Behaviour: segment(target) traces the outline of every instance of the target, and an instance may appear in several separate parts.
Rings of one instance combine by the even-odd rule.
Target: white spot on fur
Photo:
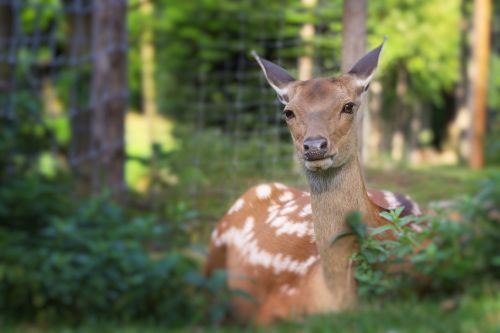
[[[386,207],[390,210],[392,210],[402,206],[402,205],[393,193],[388,191],[383,191],[385,202],[386,200],[388,207]]]
[[[244,205],[245,202],[244,199],[240,198],[233,204],[233,206],[229,209],[228,214],[232,214],[241,210]]]
[[[251,215],[246,219],[242,229],[238,229],[233,227],[229,229],[223,234],[218,237],[216,232],[213,233],[213,241],[218,246],[225,244],[230,244],[238,248],[242,259],[253,265],[260,266],[271,269],[276,275],[284,271],[292,272],[297,274],[304,275],[308,270],[310,266],[317,262],[319,256],[315,255],[303,261],[296,260],[289,256],[278,253],[272,253],[259,248],[257,239],[255,239],[255,232],[254,230],[255,220]]]
[[[271,227],[276,228],[276,232],[277,236],[285,234],[290,235],[295,235],[298,237],[303,237],[307,236],[312,237],[313,233],[313,227],[312,222],[308,220],[300,222],[290,220],[287,212],[285,210],[288,208],[283,208],[278,214],[274,213],[269,215],[268,219],[266,221]],[[297,209],[297,206],[293,206],[289,208]]]
[[[296,209],[297,211],[298,206],[296,205],[291,205],[284,207],[281,211],[281,215],[287,215],[295,211]]]
[[[284,234],[294,234],[299,237],[310,236],[312,235],[312,228],[310,228],[310,223],[306,222],[298,222],[292,223],[288,220],[286,224],[285,222],[281,227],[278,228],[276,232],[278,236]]]
[[[281,183],[275,183],[273,184],[277,189],[282,190],[286,190],[288,187],[285,185]]]
[[[411,202],[412,207],[411,214],[417,216],[421,215],[422,213],[418,204],[412,200],[409,196],[405,196],[406,199]]]
[[[256,189],[256,194],[258,198],[262,200],[267,199],[271,196],[272,190],[271,186],[267,185],[258,185]]]
[[[294,197],[293,193],[289,191],[285,191],[279,198],[279,200],[282,202],[286,202],[291,201]]]
[[[289,296],[290,296],[296,293],[297,291],[297,289],[287,284],[284,285],[279,288],[280,292]]]
[[[308,204],[303,207],[303,209],[299,212],[299,216],[301,217],[305,217],[309,215],[312,215],[312,211],[311,204]]]

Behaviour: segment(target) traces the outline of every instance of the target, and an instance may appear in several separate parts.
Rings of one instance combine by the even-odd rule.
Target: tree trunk
[[[0,95],[8,96],[10,90],[10,86],[12,70],[12,64],[9,63],[10,56],[12,51],[13,27],[13,23],[14,11],[12,5],[8,4],[2,4],[0,7],[0,54],[1,58],[0,63]]]
[[[472,117],[470,143],[471,148],[469,162],[470,167],[474,169],[479,169],[483,167],[484,163],[484,140],[486,121],[486,104],[490,47],[490,38],[492,7],[491,0],[474,0],[474,25],[473,58],[471,81],[471,104]]]
[[[298,80],[307,80],[312,78],[314,68],[313,67],[313,56],[314,50],[311,44],[313,38],[315,33],[315,26],[311,23],[305,23],[302,27],[300,32],[300,36],[302,41],[305,45],[305,50],[304,54],[299,58],[298,67],[298,73],[299,71]],[[315,7],[317,3],[317,0],[302,0],[303,6],[309,9],[311,9]]]
[[[95,155],[93,166],[92,186],[94,194],[105,188],[111,188],[114,193],[119,193],[125,189],[124,174],[124,119],[127,102],[126,60],[127,52],[126,17],[126,1],[108,0],[101,0],[95,3],[93,21],[93,52],[94,56],[92,85],[91,90],[91,131],[92,137],[91,148]]]
[[[394,129],[392,137],[391,150],[391,156],[394,161],[400,162],[405,158],[406,152],[406,136],[407,130],[406,126],[408,117],[407,113],[407,105],[406,101],[408,88],[408,74],[403,64],[399,64],[397,71],[396,91],[397,99],[393,115],[394,119]]]
[[[366,114],[369,126],[364,126],[363,129],[368,133],[364,133],[365,137],[365,144],[366,150],[363,155],[367,161],[377,161],[380,157],[380,152],[383,138],[382,129],[382,85],[380,81],[375,80],[370,85],[370,100],[368,108],[370,112]]]
[[[140,42],[140,51],[142,75],[142,104],[144,113],[147,120],[147,126],[150,138],[150,144],[152,145],[156,143],[154,124],[157,115],[156,94],[156,89],[154,76],[155,70],[155,50],[153,42],[153,30],[150,24],[146,24],[142,32]],[[150,1],[145,1],[140,4],[140,13],[151,20],[154,10],[154,4]]]
[[[467,133],[470,126],[470,112],[468,102],[469,87],[468,76],[468,63],[470,59],[470,48],[468,44],[468,38],[471,28],[469,4],[469,0],[461,0],[460,10],[461,14],[459,26],[460,33],[459,64],[459,79],[455,91],[456,110],[453,119],[447,129],[447,137],[443,146],[443,153],[447,153],[453,156],[456,161],[465,161],[469,155],[469,143],[467,139]]]
[[[68,27],[68,33],[67,48],[65,52],[70,63],[80,65],[71,69],[74,74],[72,81],[71,92],[68,106],[71,131],[71,137],[69,157],[69,163],[73,172],[78,180],[77,187],[77,193],[88,195],[92,192],[92,159],[91,142],[92,138],[90,126],[90,120],[92,113],[88,103],[89,98],[88,93],[91,74],[86,65],[90,58],[92,45],[92,9],[85,12],[81,8],[81,2],[73,0],[64,0],[62,3],[64,7],[64,11],[66,15],[65,19]],[[93,0],[89,0],[88,6],[93,7]]]
[[[343,73],[349,71],[354,64],[363,56],[366,50],[366,32],[367,10],[367,0],[345,0],[343,6],[342,29],[342,58],[341,69]]]
[[[342,23],[342,57],[341,68],[343,73],[349,71],[354,64],[363,56],[366,50],[366,32],[367,10],[367,0],[344,0]],[[365,161],[364,146],[364,134],[366,135],[370,128],[368,121],[371,117],[363,117],[364,113],[369,112],[365,102],[360,111],[361,116],[358,119],[360,123],[358,135],[359,151],[362,161]]]

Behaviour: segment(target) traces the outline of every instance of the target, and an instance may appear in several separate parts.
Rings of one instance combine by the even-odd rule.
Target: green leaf
[[[391,222],[394,222],[395,219],[394,219],[393,215],[386,211],[381,211],[379,215],[385,219]]]
[[[375,228],[370,228],[370,236],[374,236],[377,235],[382,234],[388,231],[393,231],[394,227],[390,224],[388,224],[383,226]]]
[[[331,241],[331,245],[334,245],[338,240],[347,236],[356,235],[356,233],[350,230],[346,230],[342,231],[336,235],[334,237]]]
[[[395,209],[390,212],[394,215],[393,216],[400,218],[399,217],[403,211],[404,210],[404,206],[401,206]]]
[[[352,229],[351,230],[359,237],[357,238],[364,239],[366,236],[366,226],[362,221],[362,216],[361,212],[357,211],[352,211],[354,212],[349,213],[346,218],[348,226]]]

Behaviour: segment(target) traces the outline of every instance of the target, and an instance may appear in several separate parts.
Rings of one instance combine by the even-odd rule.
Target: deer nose
[[[327,151],[328,143],[327,139],[321,136],[317,136],[313,137],[309,137],[304,140],[303,149],[304,147],[304,156],[306,160],[310,161],[322,159],[326,155]]]

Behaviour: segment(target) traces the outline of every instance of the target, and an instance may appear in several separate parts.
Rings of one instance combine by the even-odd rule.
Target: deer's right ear
[[[271,86],[276,92],[281,103],[286,104],[289,102],[288,89],[291,83],[295,80],[286,70],[275,64],[269,61],[258,56],[256,52],[252,50],[252,54],[260,66],[268,82]]]

